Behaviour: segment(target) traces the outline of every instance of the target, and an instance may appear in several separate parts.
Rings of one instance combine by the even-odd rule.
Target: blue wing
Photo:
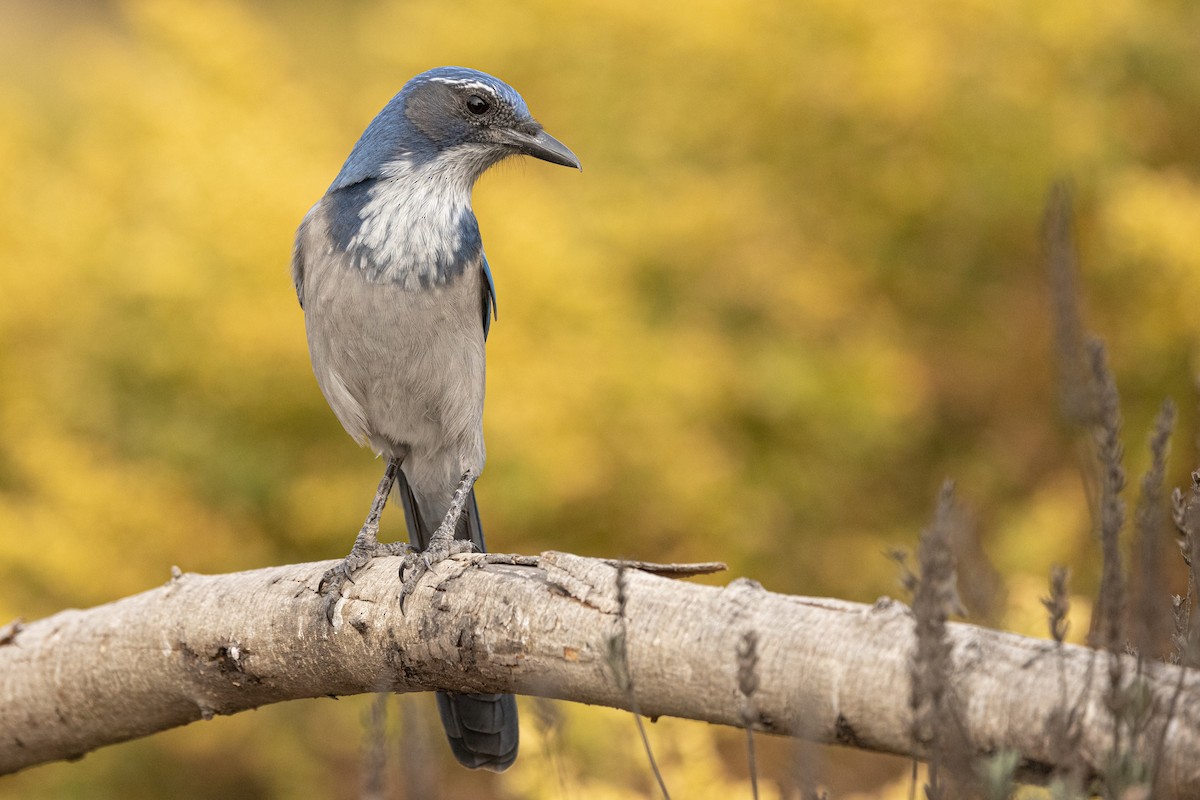
[[[482,320],[485,342],[489,332],[492,319],[497,318],[497,308],[494,282],[486,256],[481,253],[482,270],[485,281],[484,291],[482,297]]]

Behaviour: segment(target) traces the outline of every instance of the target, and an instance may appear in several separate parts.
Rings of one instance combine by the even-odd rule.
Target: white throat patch
[[[360,227],[348,243],[350,252],[367,251],[369,259],[355,259],[361,269],[371,267],[377,272],[371,279],[398,284],[412,290],[444,284],[461,273],[479,245],[478,231],[474,224],[471,206],[471,190],[479,172],[476,168],[477,159],[459,149],[418,165],[402,158],[384,166],[383,175],[369,191],[368,200],[359,211]]]

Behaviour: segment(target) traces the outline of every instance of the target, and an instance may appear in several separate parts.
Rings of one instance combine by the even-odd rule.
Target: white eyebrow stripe
[[[430,78],[431,81],[441,83],[452,86],[470,89],[482,90],[495,97],[498,96],[496,91],[490,86],[480,82],[467,79],[459,80],[438,77]]]

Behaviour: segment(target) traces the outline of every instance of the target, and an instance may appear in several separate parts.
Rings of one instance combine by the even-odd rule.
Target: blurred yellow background
[[[171,567],[215,573],[346,554],[383,467],[343,433],[313,382],[288,266],[294,228],[329,183],[367,122],[412,74],[443,63],[478,67],[513,84],[540,120],[583,159],[583,175],[533,162],[506,164],[481,180],[475,202],[498,291],[499,319],[489,340],[488,465],[478,489],[490,547],[502,551],[559,550],[659,560],[722,560],[776,591],[869,600],[901,592],[885,549],[914,544],[943,477],[954,477],[1004,585],[986,591],[975,618],[1042,636],[1045,575],[1053,562],[1073,565],[1077,637],[1099,572],[1076,444],[1058,418],[1047,283],[1039,256],[1039,216],[1051,180],[1070,175],[1077,190],[1087,320],[1108,342],[1125,406],[1130,474],[1146,465],[1143,441],[1161,398],[1172,394],[1184,410],[1168,484],[1180,484],[1196,461],[1193,378],[1200,370],[1200,6],[1190,0],[856,3],[845,0],[495,2],[0,2],[0,622],[109,601],[166,581]],[[0,796],[22,798],[355,798],[367,698],[289,704],[200,724],[1,780]],[[551,748],[526,704],[522,760],[503,777],[471,775],[453,765],[435,727],[427,736],[445,797],[639,797],[653,788],[627,714],[569,706]],[[682,798],[749,796],[741,733],[666,720],[651,729],[669,783]],[[809,754],[836,797],[908,796],[904,762],[822,749]],[[790,792],[798,756],[787,741],[760,742],[767,797]],[[403,538],[403,515],[388,511],[384,538]]]

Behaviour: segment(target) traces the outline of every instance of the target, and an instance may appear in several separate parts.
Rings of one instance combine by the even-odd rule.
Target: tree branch
[[[512,691],[737,726],[751,722],[757,730],[921,758],[927,753],[914,739],[910,695],[915,622],[907,606],[885,598],[872,605],[773,594],[744,579],[721,588],[691,584],[568,554],[548,552],[536,561],[477,555],[458,556],[433,568],[400,610],[396,559],[378,559],[359,575],[328,625],[315,589],[329,562],[285,566],[225,575],[181,574],[154,590],[85,611],[70,610],[8,631],[0,641],[0,774],[53,760],[79,757],[92,749],[194,721],[284,700],[379,691]],[[949,624],[953,687],[969,748],[976,754],[1017,751],[1028,775],[1074,768],[1098,775],[1108,762],[1112,727],[1106,653],[960,624]],[[1168,735],[1140,737],[1142,742],[1161,742],[1156,798],[1200,797],[1200,675],[1174,666],[1130,663],[1124,672],[1152,697],[1150,730]],[[1079,744],[1067,755],[1050,720],[1069,711],[1078,724]],[[748,676],[738,649],[751,631],[756,639],[755,676]],[[617,597],[618,571],[623,574],[624,621]]]

